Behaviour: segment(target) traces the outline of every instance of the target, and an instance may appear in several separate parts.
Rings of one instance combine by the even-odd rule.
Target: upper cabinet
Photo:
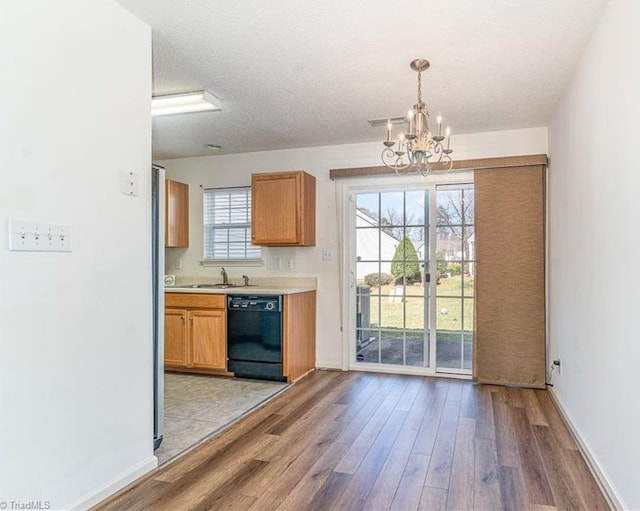
[[[315,207],[316,181],[315,177],[303,171],[252,174],[252,207],[251,211],[252,243],[256,245],[275,246],[315,246]]]
[[[165,229],[165,247],[189,247],[189,185],[171,180],[165,180],[166,204]]]

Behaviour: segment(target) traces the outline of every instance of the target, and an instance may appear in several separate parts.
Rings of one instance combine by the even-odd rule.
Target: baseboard
[[[152,455],[151,457],[138,464],[126,471],[121,473],[111,482],[98,489],[90,495],[86,495],[68,507],[68,509],[75,510],[86,510],[95,505],[101,502],[138,479],[158,466],[158,461],[157,457]]]
[[[615,490],[602,470],[588,447],[579,434],[569,416],[555,392],[552,388],[548,388],[549,393],[555,406],[573,438],[576,442],[583,457],[589,469],[612,509],[621,510],[629,509],[624,503]]]
[[[316,369],[321,370],[333,370],[342,371],[343,369],[341,365],[325,364],[316,367]]]

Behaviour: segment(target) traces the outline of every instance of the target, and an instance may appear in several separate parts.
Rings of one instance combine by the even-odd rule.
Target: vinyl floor
[[[402,510],[525,510],[610,509],[547,391],[480,385],[461,380],[351,372],[315,371],[195,450],[160,468],[127,490],[98,506],[101,511],[124,510]]]
[[[164,437],[160,446],[154,453],[162,465],[239,418],[261,403],[286,387],[284,383],[265,381],[233,379],[200,375],[165,373],[165,399]]]

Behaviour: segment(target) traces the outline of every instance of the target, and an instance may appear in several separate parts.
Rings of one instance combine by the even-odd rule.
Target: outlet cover
[[[130,171],[121,171],[121,191],[124,195],[133,196],[138,196],[138,176],[136,172]]]
[[[294,259],[291,257],[286,257],[283,259],[284,265],[284,269],[289,271],[293,271],[294,269]]]

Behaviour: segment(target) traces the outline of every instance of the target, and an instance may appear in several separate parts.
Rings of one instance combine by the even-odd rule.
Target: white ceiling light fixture
[[[193,92],[156,96],[152,98],[152,115],[157,116],[208,111],[221,111],[221,102],[214,96],[205,90]]]
[[[382,161],[385,166],[392,169],[399,175],[406,175],[416,172],[422,176],[427,176],[433,169],[433,165],[440,164],[438,170],[451,170],[453,162],[450,155],[453,151],[450,147],[450,127],[446,128],[444,137],[442,133],[442,117],[438,114],[437,121],[437,131],[435,135],[430,132],[428,124],[429,114],[427,106],[422,100],[421,79],[421,73],[429,68],[430,64],[428,60],[422,59],[417,59],[410,62],[410,67],[418,73],[418,101],[408,113],[409,126],[407,134],[400,133],[397,141],[392,140],[392,123],[390,118],[387,123],[386,139],[383,143],[385,147],[381,155]]]

